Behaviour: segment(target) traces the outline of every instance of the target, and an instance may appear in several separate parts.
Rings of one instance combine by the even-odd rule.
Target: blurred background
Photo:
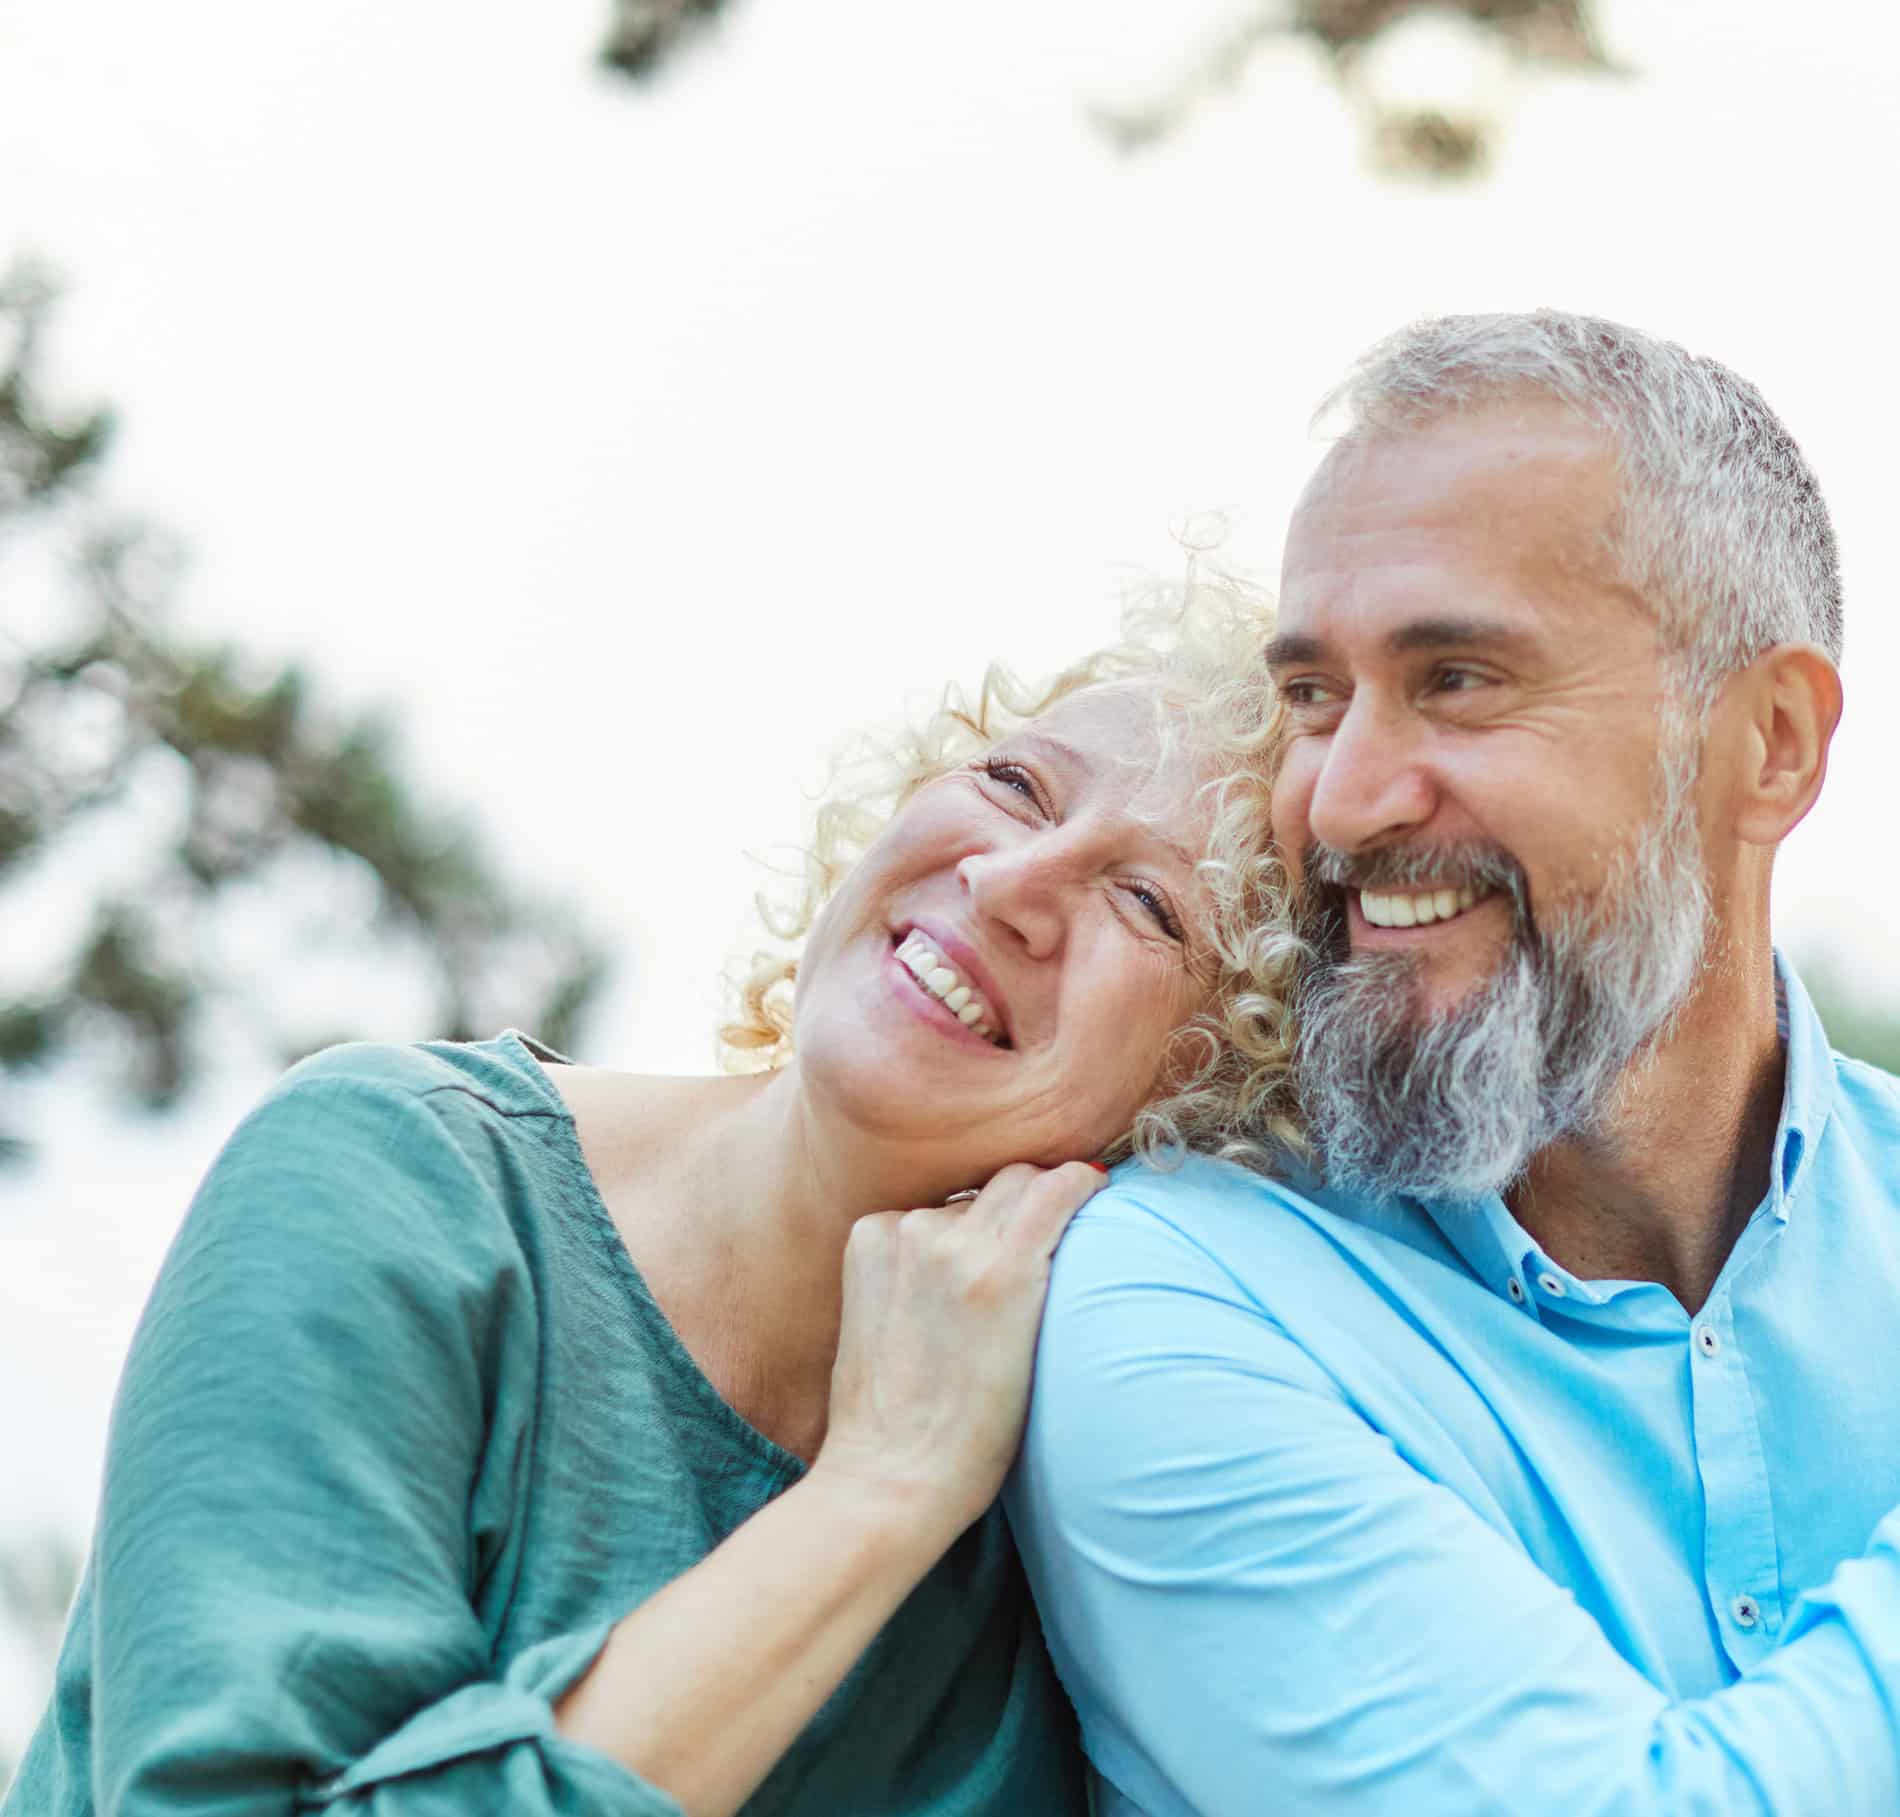
[[[235,0],[0,0],[0,1785],[36,1716],[90,1520],[113,1384],[143,1298],[197,1178],[242,1110],[287,1060],[335,1038],[484,1034],[515,1021],[593,1062],[664,1071],[709,1066],[723,964],[755,938],[749,897],[800,836],[831,751],[852,728],[902,718],[997,655],[1032,673],[1112,637],[1120,599],[1223,525],[1222,564],[1270,579],[1287,510],[1315,457],[1310,407],[1358,349],[1417,313],[1553,304],[1626,318],[1726,360],[1759,383],[1808,449],[1834,509],[1849,580],[1848,710],[1826,799],[1783,857],[1777,911],[1844,1047],[1900,1064],[1900,961],[1886,912],[1899,729],[1880,692],[1900,653],[1891,511],[1893,222],[1900,217],[1900,16],[1853,0],[967,0],[951,13],[853,0],[555,0],[500,12],[439,0],[266,9]]]

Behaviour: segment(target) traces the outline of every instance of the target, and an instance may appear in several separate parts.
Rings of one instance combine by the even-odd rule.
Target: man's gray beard
[[[1463,857],[1479,882],[1508,890],[1515,906],[1515,935],[1499,971],[1458,1008],[1435,1016],[1424,1006],[1411,955],[1371,954],[1332,962],[1320,952],[1300,990],[1296,1063],[1303,1106],[1329,1183],[1360,1194],[1466,1200],[1506,1190],[1547,1145],[1597,1127],[1633,1062],[1672,1023],[1694,989],[1704,959],[1709,915],[1688,775],[1678,759],[1659,775],[1659,808],[1607,882],[1594,921],[1577,910],[1556,918],[1547,934],[1531,921],[1517,864],[1492,847]],[[1385,867],[1372,886],[1442,880],[1443,855],[1422,851]],[[1307,862],[1326,881],[1326,853],[1316,853]],[[1335,870],[1364,870],[1333,854]]]

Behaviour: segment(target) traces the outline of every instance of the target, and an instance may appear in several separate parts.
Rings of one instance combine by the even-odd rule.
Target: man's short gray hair
[[[1705,705],[1726,677],[1778,642],[1812,642],[1839,663],[1843,641],[1842,591],[1836,538],[1815,477],[1794,439],[1752,384],[1716,361],[1609,320],[1545,309],[1533,312],[1443,316],[1415,322],[1374,346],[1320,406],[1320,419],[1344,414],[1342,446],[1425,424],[1462,409],[1541,391],[1603,428],[1615,445],[1623,484],[1614,540],[1624,579],[1654,608],[1684,692]]]

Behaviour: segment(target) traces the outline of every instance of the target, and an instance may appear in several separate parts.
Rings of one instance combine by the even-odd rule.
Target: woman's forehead
[[[1209,764],[1198,748],[1187,713],[1171,708],[1157,684],[1144,678],[1098,685],[1065,697],[1003,742],[1042,748],[1051,758],[1146,815],[1188,811],[1192,792],[1208,774]]]
[[[1109,762],[1124,753],[1152,751],[1161,742],[1158,690],[1152,680],[1132,679],[1093,685],[1066,696],[1025,724],[1022,730],[1074,745],[1082,755]]]

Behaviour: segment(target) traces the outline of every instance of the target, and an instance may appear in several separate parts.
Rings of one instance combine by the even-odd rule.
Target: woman
[[[642,1078],[575,1067],[516,1034],[469,1046],[335,1049],[295,1069],[233,1137],[202,1188],[141,1321],[116,1406],[98,1533],[48,1710],[7,1811],[516,1812],[1058,1813],[1081,1808],[1072,1735],[994,1498],[1020,1436],[1049,1254],[1107,1158],[1182,1142],[1211,1147],[1278,1110],[1286,1054],[1261,769],[1269,730],[1255,614],[1206,595],[1171,627],[1091,657],[1030,700],[993,672],[975,709],[950,704],[896,766],[882,804],[862,795],[824,811],[807,900],[787,925],[803,952],[755,969],[728,1046],[763,1070],[711,1079]]]

